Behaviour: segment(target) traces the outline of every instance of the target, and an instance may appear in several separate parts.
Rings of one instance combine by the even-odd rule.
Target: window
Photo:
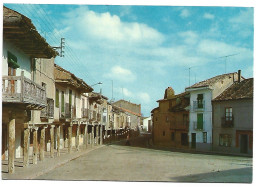
[[[229,134],[220,134],[219,137],[219,146],[221,146],[230,147],[232,142],[232,136]]]
[[[197,129],[203,129],[203,113],[198,113],[197,116]]]
[[[207,143],[207,132],[203,132],[203,143]]]
[[[228,121],[232,121],[232,107],[229,107],[225,108],[225,120]]]
[[[55,105],[58,109],[59,105],[59,91],[60,90],[56,89],[56,96],[55,101]]]
[[[184,126],[188,126],[189,121],[188,118],[188,114],[183,114],[183,124]]]
[[[64,96],[65,98],[64,91],[62,91],[61,96],[61,112],[64,112],[64,107],[65,104],[64,101],[65,103],[64,99],[65,100]]]
[[[103,116],[103,121],[105,124],[106,120],[106,116]]]
[[[163,136],[165,136],[165,131],[163,131]]]
[[[16,69],[20,67],[17,62],[17,57],[15,55],[8,51],[7,53],[8,63],[8,67],[10,67],[14,69]]]
[[[174,141],[175,137],[175,135],[173,131],[171,134],[171,140]]]
[[[69,105],[71,108],[72,102],[72,90],[69,90]]]
[[[197,96],[197,100],[198,108],[203,108],[203,94],[198,94]]]

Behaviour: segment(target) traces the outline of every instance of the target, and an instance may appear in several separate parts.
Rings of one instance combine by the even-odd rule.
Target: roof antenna
[[[190,85],[190,72],[191,68],[193,68],[197,66],[192,66],[188,68],[185,70],[189,69],[189,87]]]
[[[226,64],[228,56],[229,57],[234,56],[240,54],[238,53],[234,54],[218,57],[217,59],[220,58],[225,58],[225,74],[226,72],[226,68],[227,64]]]

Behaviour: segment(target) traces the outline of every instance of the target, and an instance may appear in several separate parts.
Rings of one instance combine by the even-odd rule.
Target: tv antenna
[[[189,87],[190,85],[190,72],[191,68],[198,67],[196,66],[192,66],[188,68],[186,70],[188,69],[189,71]]]
[[[237,53],[229,55],[218,57],[217,59],[221,58],[225,58],[225,72],[226,74],[226,69],[227,63],[226,65],[227,61],[227,58],[233,56],[238,55],[240,53]]]

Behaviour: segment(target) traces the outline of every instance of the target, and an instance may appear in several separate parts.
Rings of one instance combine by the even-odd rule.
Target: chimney
[[[241,70],[238,70],[238,83],[240,83],[241,79]]]

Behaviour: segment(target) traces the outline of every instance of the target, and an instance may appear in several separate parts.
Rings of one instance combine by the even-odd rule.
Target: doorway
[[[248,153],[248,135],[246,134],[241,134],[240,137],[240,153]]]
[[[191,147],[194,148],[196,148],[196,133],[192,133],[192,143]]]

